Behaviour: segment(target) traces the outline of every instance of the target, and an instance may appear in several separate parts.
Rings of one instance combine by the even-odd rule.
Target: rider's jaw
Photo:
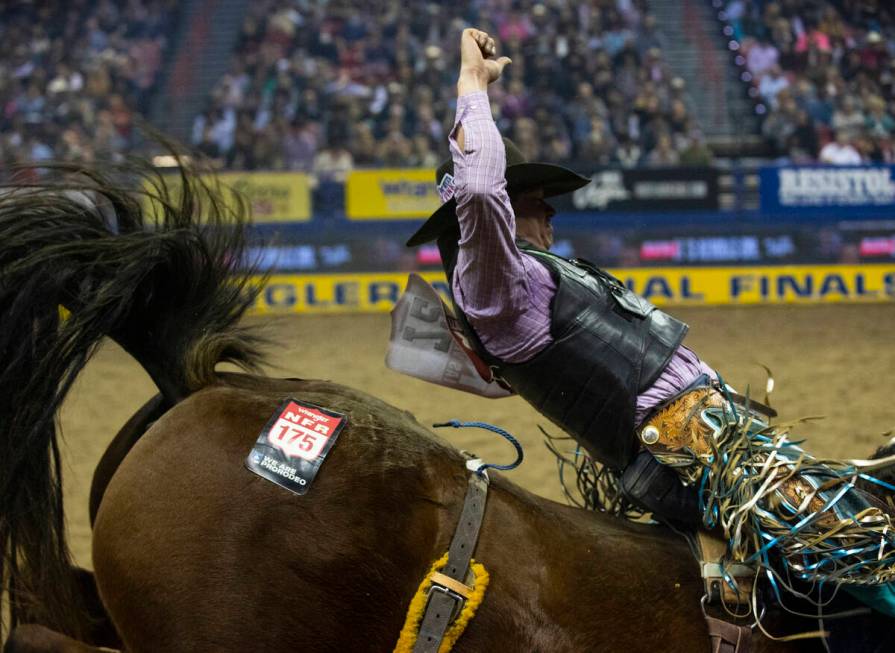
[[[553,245],[553,233],[552,218],[555,213],[555,209],[543,199],[543,189],[520,192],[512,198],[512,204],[516,219],[516,236],[523,239],[540,248],[547,250]]]

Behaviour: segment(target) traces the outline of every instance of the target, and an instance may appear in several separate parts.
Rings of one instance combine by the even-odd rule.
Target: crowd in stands
[[[491,91],[492,110],[502,133],[513,138],[528,159],[630,167],[710,163],[711,155],[692,116],[685,82],[671,73],[662,53],[667,45],[645,0],[456,0],[452,2],[383,0],[252,0],[228,72],[216,83],[205,110],[194,121],[191,144],[225,169],[306,171],[338,179],[356,166],[435,166],[448,155],[447,140],[454,118],[458,34],[464,26],[477,25],[498,36],[500,51],[514,60]],[[146,112],[178,14],[178,0],[35,0],[0,4],[0,165],[26,160],[115,158],[133,149],[139,138],[135,123]],[[777,157],[794,162],[895,162],[895,8],[885,0],[726,0],[724,10],[750,82],[765,111],[762,130]]]
[[[574,161],[627,166],[707,163],[711,156],[689,111],[684,81],[672,75],[663,57],[663,39],[644,0],[458,0],[451,2],[300,0],[254,0],[243,26],[240,41],[227,74],[216,84],[206,110],[193,122],[193,145],[226,168],[306,171],[337,178],[356,166],[435,166],[448,154],[447,139],[454,119],[459,34],[464,26],[477,25],[497,36],[500,52],[513,60],[489,95],[500,131],[514,140],[529,160]]]
[[[0,3],[0,118],[0,165],[4,169],[17,162],[48,160],[87,161],[119,158],[134,147],[137,134],[135,122],[153,90],[169,35],[176,17],[177,0],[35,0],[31,2]]]
[[[751,79],[767,111],[762,130],[777,156],[794,163],[819,162],[841,164],[895,161],[895,6],[886,0],[732,0],[725,6],[725,16],[733,28],[733,38],[743,44],[740,51]]]

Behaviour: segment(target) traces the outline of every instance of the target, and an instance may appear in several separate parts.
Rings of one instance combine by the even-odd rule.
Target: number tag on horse
[[[262,431],[245,463],[249,470],[301,496],[307,492],[325,458],[348,419],[346,415],[311,404],[293,399],[289,399],[281,405]]]

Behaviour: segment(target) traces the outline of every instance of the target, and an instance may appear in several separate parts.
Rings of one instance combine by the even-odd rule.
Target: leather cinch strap
[[[458,585],[468,590],[467,579],[470,563],[477,541],[484,514],[489,480],[485,474],[472,473],[469,478],[467,492],[459,523],[449,549],[447,563],[440,574],[433,576],[428,603],[419,630],[413,653],[437,653],[446,631],[462,608],[466,597]]]
[[[738,605],[751,608],[751,596],[756,573],[755,566],[728,562],[723,568],[721,563],[726,552],[726,543],[715,533],[699,529],[696,534],[696,541],[700,557],[700,567],[707,599],[710,604],[720,602],[729,605]],[[727,581],[728,576],[736,581],[736,589],[732,588]]]
[[[747,626],[738,626],[722,620],[707,616],[705,616],[711,641],[712,653],[748,653],[751,646],[751,629]]]

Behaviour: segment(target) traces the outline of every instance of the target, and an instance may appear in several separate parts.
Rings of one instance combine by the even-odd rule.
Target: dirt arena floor
[[[766,378],[760,362],[773,369],[777,387],[770,400],[784,419],[824,415],[824,420],[801,425],[796,434],[807,437],[806,448],[819,456],[866,457],[884,441],[883,434],[895,428],[895,373],[895,304],[805,306],[679,309],[672,312],[692,326],[686,343],[725,375],[726,381],[741,391],[751,385],[753,397],[762,397]],[[545,450],[536,424],[547,422],[518,398],[489,400],[423,383],[388,370],[383,363],[389,330],[388,315],[355,315],[351,316],[297,316],[263,320],[262,325],[282,347],[271,351],[271,375],[330,379],[365,390],[415,414],[424,425],[453,418],[488,421],[516,434],[525,447],[525,463],[509,475],[514,481],[543,496],[561,500],[553,457]],[[66,500],[70,540],[77,562],[91,567],[87,500],[93,469],[117,429],[155,390],[149,379],[127,355],[110,342],[94,358],[70,395],[63,412]],[[439,430],[442,437],[495,463],[512,460],[512,448],[497,436],[477,429]]]

